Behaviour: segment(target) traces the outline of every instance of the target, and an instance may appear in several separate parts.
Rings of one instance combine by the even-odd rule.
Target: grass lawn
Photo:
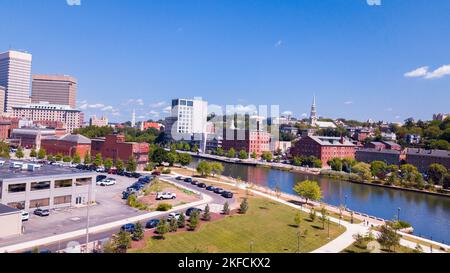
[[[293,225],[296,210],[287,206],[262,198],[249,198],[249,211],[244,215],[235,215],[202,225],[196,232],[185,232],[166,235],[166,240],[160,240],[148,237],[146,247],[142,249],[133,249],[128,252],[161,253],[187,253],[198,252],[221,253],[249,253],[251,242],[253,242],[252,251],[256,253],[292,253],[297,252],[297,238],[298,228]],[[316,249],[332,240],[344,232],[345,228],[332,223],[330,225],[331,240],[327,239],[327,228],[322,230],[320,221],[312,222],[307,221],[308,215],[302,212],[301,234],[307,234],[300,239],[300,252],[309,252]]]
[[[367,249],[365,245],[366,245],[366,243],[362,246],[360,246],[355,243],[349,247],[345,249],[342,253],[370,253]],[[393,251],[388,251],[382,248],[380,253],[414,253],[414,250],[403,246],[398,246],[395,248],[395,252]]]

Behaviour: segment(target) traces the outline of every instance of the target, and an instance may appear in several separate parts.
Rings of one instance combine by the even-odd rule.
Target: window
[[[70,195],[66,195],[68,196],[63,196],[55,197],[54,200],[54,205],[66,204],[70,204],[72,202],[71,199],[72,201],[72,196]]]
[[[90,184],[91,184],[92,180],[92,178],[88,177],[90,178],[77,178],[76,181],[76,186],[86,186]]]
[[[65,180],[56,180],[55,183],[55,188],[61,188],[72,187],[72,179],[67,179]]]
[[[31,200],[30,203],[30,208],[34,208],[45,207],[49,206],[50,202],[50,199],[48,198],[44,198],[46,199],[41,199]]]
[[[50,189],[50,181],[47,181],[43,182],[35,182],[31,183],[31,191],[35,191],[44,190]]]
[[[25,208],[25,201],[19,201],[21,202],[16,202],[8,203],[8,206],[14,208],[21,210],[24,210]]]
[[[22,183],[20,184],[10,184],[8,187],[8,192],[10,193],[14,193],[25,192],[26,190],[26,183]]]

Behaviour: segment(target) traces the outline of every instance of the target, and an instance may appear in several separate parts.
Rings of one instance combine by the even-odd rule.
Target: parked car
[[[230,199],[233,198],[233,193],[228,191],[226,191],[221,194],[222,196],[222,197]]]
[[[29,213],[25,211],[22,211],[21,213],[21,217],[22,221],[28,221],[29,219]]]
[[[165,192],[161,192],[157,193],[157,195],[156,200],[163,200],[172,199],[176,199],[176,195],[175,193]]]
[[[180,218],[181,214],[177,212],[172,212],[174,213],[170,213],[167,218],[168,221],[170,221],[175,218],[177,220]]]
[[[143,176],[145,177],[140,177],[138,181],[146,184],[150,183],[152,179],[152,177],[148,176]]]
[[[133,178],[133,173],[131,172],[127,172],[127,171],[124,173],[126,177]]]
[[[129,190],[122,192],[122,198],[123,200],[127,200],[128,199],[130,195],[134,194],[138,191],[132,190]]]
[[[175,177],[177,178],[175,179],[180,181],[184,179],[182,176],[178,176],[179,177]]]
[[[34,213],[36,215],[42,217],[46,217],[50,215],[50,211],[47,209],[41,209],[39,208],[35,210]]]
[[[101,173],[106,172],[106,169],[103,167],[98,167],[97,169],[96,167],[96,172],[103,172]]]
[[[221,188],[216,188],[214,191],[214,193],[219,194],[221,194],[225,191]]]
[[[200,188],[205,188],[208,186],[204,183],[199,183],[197,186]]]
[[[213,186],[209,186],[205,188],[207,189],[205,190],[212,191],[213,191],[217,188]]]
[[[97,182],[97,185],[104,186],[112,186],[116,184],[116,180],[112,178],[109,178],[105,179],[101,181]]]
[[[203,210],[198,208],[190,207],[192,208],[188,208],[186,211],[185,215],[189,217],[194,211],[196,211],[200,214]]]
[[[96,182],[99,182],[107,178],[107,176],[105,175],[98,175],[96,178]]]
[[[133,172],[132,175],[133,178],[140,178],[142,175],[136,172]]]
[[[188,177],[189,178],[185,178],[184,181],[185,182],[189,183],[193,182],[193,179]]]
[[[193,180],[191,183],[191,185],[195,185],[194,186],[199,184],[199,183],[197,180]]]
[[[156,228],[160,221],[159,219],[152,219],[148,221],[147,222],[145,226],[145,228],[150,229]]]
[[[118,170],[116,168],[112,168],[108,170],[108,174],[117,174]]]
[[[118,170],[117,173],[117,175],[122,176],[126,175],[125,174],[125,171],[123,170]]]
[[[153,171],[151,174],[154,176],[160,176],[161,174],[161,172],[157,171]]]
[[[135,230],[135,224],[128,223],[130,224],[126,224],[121,227],[121,230],[126,232],[133,233]]]

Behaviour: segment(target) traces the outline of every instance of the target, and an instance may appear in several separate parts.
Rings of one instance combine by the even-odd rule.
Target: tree
[[[191,146],[187,143],[186,144],[185,142],[184,147],[183,149],[186,151],[190,151],[191,150]]]
[[[340,172],[343,170],[343,163],[341,159],[339,158],[334,158],[330,160],[326,163],[331,167],[332,170]]]
[[[261,158],[266,161],[272,161],[273,157],[272,153],[268,151],[264,151],[262,154]]]
[[[136,172],[137,168],[137,164],[136,159],[132,156],[130,156],[127,162],[127,168],[126,168],[128,172]]]
[[[171,219],[169,223],[169,231],[172,232],[176,232],[178,229],[178,222],[176,218],[174,217],[172,218]]]
[[[328,213],[325,207],[322,207],[320,213],[321,211],[320,220],[322,223],[322,229],[325,229],[325,224],[328,219]]]
[[[190,229],[190,230],[194,231],[197,227],[199,222],[199,212],[196,210],[194,210],[190,216],[189,222],[188,225]]]
[[[192,147],[191,151],[195,153],[198,153],[199,152],[199,148],[197,144],[196,144]]]
[[[309,215],[310,220],[313,222],[314,222],[317,216],[317,213],[315,209],[311,209]]]
[[[342,161],[343,168],[341,169],[345,172],[350,173],[352,169],[357,163],[357,161],[355,159],[351,158],[343,158]]]
[[[219,147],[218,149],[217,147],[216,154],[216,155],[221,156],[223,156],[225,153],[223,148]]]
[[[198,164],[196,169],[197,171],[201,176],[206,177],[210,175],[212,170],[212,167],[210,163],[206,161],[203,161]]]
[[[46,157],[46,153],[45,149],[41,148],[40,150],[39,148],[38,155],[38,159],[42,159],[41,160],[45,158]]]
[[[257,159],[257,155],[256,152],[252,152],[251,157],[251,158],[256,160]]]
[[[183,213],[181,213],[179,218],[178,219],[178,227],[180,228],[184,228],[186,224],[186,222],[185,217]]]
[[[300,212],[298,212],[295,214],[294,221],[295,226],[299,228],[301,223],[301,216]]]
[[[19,146],[16,151],[15,156],[16,158],[21,159],[24,157],[24,153],[22,147]]]
[[[122,230],[119,233],[114,236],[113,241],[113,245],[116,253],[126,253],[127,249],[131,246],[131,236],[129,233]]]
[[[402,175],[402,179],[404,182],[413,183],[414,183],[418,174],[421,174],[417,171],[419,170],[414,166],[410,164],[405,164],[400,167],[400,171]]]
[[[63,158],[63,162],[68,163],[70,163],[72,160],[73,159],[69,156],[64,156]]]
[[[55,157],[52,155],[47,155],[47,161],[51,161],[51,162],[55,161]]]
[[[113,165],[113,161],[112,158],[107,158],[104,163],[104,167],[109,170],[110,169],[111,169]]]
[[[230,213],[230,208],[228,202],[225,202],[223,206],[222,213],[225,215],[229,215]]]
[[[188,166],[192,161],[192,156],[189,154],[180,153],[179,155],[178,153],[178,161],[180,165],[184,166]]]
[[[241,150],[239,153],[238,157],[240,158],[238,159],[245,160],[243,159],[248,159],[248,155],[246,151],[245,150]]]
[[[115,164],[118,171],[123,171],[124,169],[124,162],[120,159],[119,158],[116,162],[116,164]]]
[[[369,165],[371,165],[370,170],[371,168],[371,174],[376,177],[380,179],[384,179],[387,171],[387,165],[385,162],[381,161],[374,161]]]
[[[55,156],[55,160],[58,162],[62,161],[63,157],[64,156],[60,153],[59,153]]]
[[[169,166],[174,166],[178,161],[179,160],[178,155],[176,152],[169,152],[168,154],[167,152],[166,159],[167,163],[169,163]]]
[[[162,239],[166,238],[163,236],[168,232],[170,231],[170,227],[166,220],[167,219],[161,219],[158,224],[155,231]]]
[[[152,153],[150,157],[151,161],[159,164],[160,166],[164,161],[165,163],[166,159],[167,151],[161,147],[157,147]]]
[[[305,181],[298,183],[294,186],[294,191],[300,196],[306,199],[306,204],[308,204],[308,200],[312,200],[316,201],[321,199],[322,197],[322,193],[320,187],[316,181],[305,180]]]
[[[362,162],[359,163],[358,163],[352,168],[352,172],[357,174],[364,180],[368,180],[371,178],[371,174],[370,165],[366,163]]]
[[[427,174],[428,174],[429,178],[429,180],[435,184],[439,185],[443,185],[444,181],[444,179],[447,174],[448,173],[447,168],[440,164],[431,164],[429,167]]]
[[[135,225],[135,229],[132,235],[132,240],[137,241],[139,241],[143,239],[144,237],[144,230],[143,225],[139,222],[138,221]]]
[[[92,159],[91,155],[89,151],[87,151],[84,158],[84,164],[87,165],[91,164],[92,163]]]
[[[227,153],[227,157],[231,158],[235,158],[236,156],[236,152],[234,148],[230,148],[230,149]]]
[[[71,161],[75,164],[80,164],[81,162],[81,158],[79,153],[77,152],[76,152],[73,158],[73,161]]]
[[[30,157],[32,158],[36,158],[37,156],[37,154],[36,149],[32,148],[30,152]]]
[[[103,165],[103,161],[101,153],[97,153],[99,154],[96,154],[93,164],[98,167],[102,166]]]
[[[215,176],[219,176],[223,173],[224,169],[224,167],[222,163],[218,162],[212,162],[210,163],[211,165],[211,171],[214,177]]]
[[[210,208],[208,204],[205,207],[202,218],[205,221],[210,221],[211,219]]]
[[[242,214],[246,214],[248,210],[249,206],[247,198],[244,198],[240,205],[239,213]]]
[[[400,241],[400,235],[392,228],[385,224],[381,226],[379,232],[380,232],[377,240],[382,246],[387,247],[388,251],[389,249],[390,251],[393,246],[395,251],[395,246],[398,246]]]

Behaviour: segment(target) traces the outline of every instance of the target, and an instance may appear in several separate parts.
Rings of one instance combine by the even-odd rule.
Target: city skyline
[[[0,38],[2,46],[0,51],[6,51],[8,46],[33,53],[32,74],[69,74],[79,79],[78,105],[87,115],[106,116],[113,122],[130,120],[134,109],[138,120],[157,119],[170,115],[170,99],[178,97],[201,97],[213,105],[223,106],[231,104],[245,110],[250,105],[280,105],[280,112],[292,112],[294,117],[308,117],[313,93],[317,96],[318,115],[326,117],[365,120],[370,119],[400,122],[410,117],[429,121],[436,112],[448,112],[449,61],[446,55],[444,33],[450,32],[445,16],[450,9],[448,2],[440,1],[433,6],[427,5],[425,1],[417,1],[415,5],[407,5],[396,2],[383,2],[381,6],[369,6],[364,0],[350,2],[325,0],[323,4],[312,5],[306,1],[286,2],[277,4],[248,1],[225,5],[220,2],[204,4],[195,1],[187,6],[159,2],[132,4],[122,7],[119,1],[110,1],[102,14],[94,13],[102,3],[83,2],[81,6],[68,6],[64,1],[36,2],[10,1],[3,4],[8,12],[0,20],[5,35]],[[136,18],[125,15],[126,20],[119,25],[112,20],[122,9]],[[52,45],[46,46],[37,43],[36,28],[47,29],[40,36]],[[91,21],[98,16],[99,26],[93,27],[85,22]],[[241,25],[244,14],[249,16],[248,24]],[[67,34],[54,34],[63,28],[70,29]],[[124,35],[124,42],[115,40],[116,35]],[[327,16],[328,22],[320,22],[321,16]],[[273,9],[271,20],[264,17]],[[233,28],[234,19],[241,29]],[[30,19],[37,23],[29,26]],[[331,12],[332,7],[341,13]],[[201,16],[203,11],[211,14]],[[182,12],[185,7],[189,12]]]

